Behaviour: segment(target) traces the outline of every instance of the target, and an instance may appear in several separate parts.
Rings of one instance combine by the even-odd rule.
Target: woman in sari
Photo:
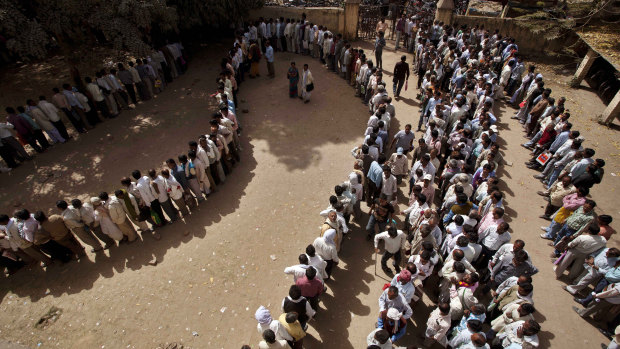
[[[259,71],[259,64],[261,56],[261,52],[259,47],[255,41],[253,41],[250,46],[248,58],[249,58],[251,62],[250,71],[250,78],[252,78],[260,76]]]
[[[287,76],[289,80],[289,97],[294,98],[298,96],[298,90],[299,74],[298,70],[295,65],[295,62],[291,62],[291,66],[288,71]]]

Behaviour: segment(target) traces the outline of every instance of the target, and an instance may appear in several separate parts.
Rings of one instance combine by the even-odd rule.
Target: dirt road
[[[252,79],[242,85],[240,109],[248,108],[250,113],[237,115],[243,128],[241,162],[224,184],[187,220],[161,229],[161,242],[147,237],[141,242],[122,246],[90,259],[44,270],[24,270],[2,282],[0,289],[0,337],[34,347],[87,348],[154,348],[165,342],[179,342],[193,348],[237,348],[244,344],[256,346],[259,339],[253,314],[258,305],[266,305],[275,316],[292,280],[282,273],[317,235],[322,220],[317,213],[326,207],[334,186],[345,179],[354,164],[349,151],[361,142],[368,113],[344,81],[306,57],[285,53],[276,55],[276,77]],[[0,211],[11,212],[16,205],[32,209],[51,208],[58,198],[86,197],[118,188],[118,179],[136,169],[160,168],[164,160],[186,151],[187,142],[206,132],[213,106],[208,96],[212,91],[222,45],[193,59],[191,70],[156,99],[101,125],[84,137],[54,149],[1,178]],[[500,136],[507,142],[503,149],[507,161],[514,163],[502,173],[514,236],[525,240],[536,265],[542,270],[534,280],[537,318],[542,323],[541,347],[591,348],[607,341],[598,331],[571,311],[573,301],[553,277],[546,244],[537,237],[542,200],[531,194],[541,186],[522,165],[528,153],[518,145],[523,140],[517,124],[508,119],[512,110],[500,107]],[[365,347],[365,338],[375,324],[384,273],[374,274],[373,249],[355,223],[340,255],[341,260],[316,321],[312,321],[304,347],[349,349]],[[316,87],[309,105],[288,97],[286,70],[291,59],[299,66],[309,61]],[[618,216],[612,207],[613,189],[617,187],[617,163],[608,162],[607,177],[592,193],[603,210]],[[393,131],[417,120],[418,109],[412,88],[396,103],[397,117],[392,123]],[[414,321],[400,345],[419,345],[416,333],[423,330],[430,307],[422,303],[414,310]],[[614,130],[599,136],[599,125],[579,125],[589,142],[595,137],[608,156],[614,151],[603,137],[618,138]],[[64,311],[58,320],[41,331],[32,327],[54,305]],[[587,90],[578,90],[573,98],[588,98],[585,110],[603,109]],[[402,53],[384,53],[385,68],[392,67]],[[147,264],[155,257],[159,263],[156,267]],[[580,114],[575,119],[589,121]]]

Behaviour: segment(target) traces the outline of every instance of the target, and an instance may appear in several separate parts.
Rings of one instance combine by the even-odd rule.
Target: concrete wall
[[[327,26],[330,31],[337,33],[344,33],[345,25],[345,20],[344,9],[331,7],[291,7],[269,6],[264,6],[263,8],[249,11],[249,20],[256,20],[260,17],[267,18],[277,18],[281,17],[288,18],[301,19],[302,13],[305,13],[308,21],[314,24]]]
[[[479,16],[452,15],[452,23],[457,23],[459,26],[465,24],[471,27],[478,25],[484,25],[484,28],[490,31],[498,29],[502,36],[507,36],[514,37],[521,53],[528,54],[539,54],[548,51],[559,51],[563,48],[570,45],[578,40],[577,36],[574,32],[570,31],[558,38],[552,40],[548,40],[543,37],[542,33],[533,33],[529,28],[521,26],[516,23],[518,19],[508,18],[487,17]]]

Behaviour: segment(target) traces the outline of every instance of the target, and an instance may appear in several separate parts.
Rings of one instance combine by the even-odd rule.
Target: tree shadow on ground
[[[329,152],[330,145],[350,142],[359,139],[361,144],[362,136],[365,130],[364,125],[368,118],[368,110],[354,96],[354,91],[345,80],[326,70],[318,61],[307,56],[300,56],[289,53],[281,53],[276,58],[276,77],[272,79],[262,77],[249,81],[244,88],[253,89],[261,89],[265,93],[252,95],[247,101],[252,113],[252,106],[258,103],[261,98],[269,100],[272,107],[278,113],[272,113],[268,110],[262,111],[265,115],[259,123],[250,117],[245,124],[253,128],[253,138],[267,142],[271,153],[278,157],[278,161],[286,165],[289,171],[303,170],[313,166],[323,166],[330,165],[323,158],[322,153]],[[288,81],[285,77],[291,61],[295,61],[301,75],[304,63],[308,64],[313,76],[315,88],[309,103],[305,104],[298,98],[281,98],[288,95]],[[293,148],[285,140],[296,139],[296,144]],[[328,92],[327,85],[330,91],[338,90],[338,93]],[[316,129],[316,124],[324,126]],[[285,114],[280,111],[289,110]]]
[[[189,140],[196,140],[200,134],[209,133],[209,116],[205,117],[203,113],[216,110],[214,100],[204,93],[212,84],[198,83],[196,94],[191,90],[200,80],[187,74],[174,81],[157,99],[146,103],[131,111],[124,111],[118,118],[107,121],[77,140],[55,147],[26,164],[11,172],[10,176],[3,177],[4,190],[0,192],[1,208],[2,212],[12,213],[14,209],[24,207],[33,212],[40,209],[49,214],[56,213],[55,200],[79,198],[85,201],[103,191],[111,193],[120,188],[119,178],[130,175],[132,170],[139,169],[144,173],[149,169],[163,170],[165,160],[187,152]],[[241,137],[241,162],[236,165],[233,171],[211,196],[187,217],[173,224],[156,229],[163,238],[158,242],[149,234],[143,234],[142,238],[131,244],[123,244],[104,253],[91,254],[77,262],[70,262],[62,266],[54,265],[44,270],[38,267],[26,268],[5,280],[0,288],[0,295],[4,296],[10,291],[21,297],[28,297],[35,302],[48,295],[58,297],[65,293],[71,294],[92,288],[98,277],[109,278],[127,269],[136,270],[146,267],[155,260],[159,263],[163,261],[168,250],[190,241],[194,238],[204,238],[212,224],[219,222],[223,217],[236,211],[248,185],[252,180],[257,163],[253,156],[254,150],[247,137]],[[175,101],[189,99],[199,99],[193,103],[183,103],[174,109]],[[242,113],[238,117],[241,124],[247,120]],[[19,187],[21,191],[7,190],[12,187]],[[31,196],[21,195],[25,192],[33,192]],[[206,69],[208,75],[216,69]],[[184,232],[192,233],[184,237]],[[169,131],[161,132],[162,127]],[[199,230],[194,227],[206,227]]]

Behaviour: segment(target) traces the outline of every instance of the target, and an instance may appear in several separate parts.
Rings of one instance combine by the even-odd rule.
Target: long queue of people
[[[82,79],[78,74],[74,74],[74,84],[63,83],[61,88],[53,87],[52,96],[49,100],[45,95],[41,95],[36,99],[27,99],[25,105],[4,108],[7,114],[6,122],[0,123],[0,156],[7,166],[0,166],[0,171],[7,172],[16,167],[22,162],[32,159],[32,155],[25,150],[24,145],[29,145],[36,153],[41,153],[56,144],[64,143],[72,138],[64,121],[69,121],[77,133],[86,133],[104,120],[117,117],[122,110],[133,109],[139,103],[150,100],[163,91],[168,84],[187,70],[187,56],[181,43],[173,43],[161,47],[149,56],[124,63],[118,63],[112,68],[103,68]]]
[[[532,92],[542,85],[542,76],[531,66],[527,73],[514,39],[481,29],[443,25],[416,18],[412,69],[405,54],[394,67],[392,90],[397,99],[412,70],[418,77],[420,112],[417,130],[423,133],[414,147],[415,136],[410,123],[392,136],[390,125],[396,114],[381,68],[377,68],[362,49],[355,49],[339,35],[327,34],[328,46],[317,45],[319,54],[307,48],[303,40],[292,51],[315,56],[325,62],[326,68],[338,73],[355,87],[355,93],[369,108],[371,115],[365,128],[364,141],[351,152],[355,158],[353,171],[335,187],[327,208],[319,214],[325,217],[319,237],[300,254],[297,264],[285,269],[285,273],[293,275],[295,283],[283,301],[281,315],[275,320],[269,310],[261,306],[255,314],[263,339],[258,348],[301,348],[308,324],[319,309],[320,297],[339,262],[338,255],[352,220],[363,226],[377,253],[383,240],[382,271],[392,278],[379,297],[379,313],[374,329],[367,337],[368,348],[392,348],[406,334],[414,308],[426,293],[437,305],[427,318],[423,345],[456,348],[533,348],[539,346],[540,325],[535,319],[533,275],[537,273],[522,239],[513,239],[498,176],[504,163],[498,143],[497,117],[492,113],[495,101],[506,98],[522,108],[519,113],[533,141],[523,145],[534,150],[528,166],[546,168],[545,176],[556,172],[556,178],[546,176],[549,189],[539,194],[549,199],[544,218],[554,220],[543,237],[554,241],[558,278],[571,265],[571,276],[580,276],[566,290],[572,293],[583,292],[589,284],[596,284],[595,294],[576,301],[589,306],[578,314],[586,316],[614,306],[617,296],[616,281],[618,250],[604,246],[614,232],[609,225],[611,217],[604,214],[595,219],[593,201],[585,198],[591,186],[600,182],[604,161],[591,159],[595,151],[586,148],[588,160],[583,160],[578,151],[584,141],[568,122],[570,115],[563,107],[564,99],[557,105],[548,102],[550,91]],[[402,219],[396,219],[400,192],[409,198]],[[386,47],[383,33],[378,30],[374,53]],[[370,209],[367,222],[361,208],[363,200]],[[301,27],[307,28],[312,25],[303,19]],[[318,40],[322,26],[315,26]],[[554,128],[559,137],[548,135]],[[387,265],[391,258],[395,272]]]
[[[0,266],[11,274],[17,271],[26,264],[39,264],[45,268],[56,262],[66,263],[73,259],[88,258],[83,244],[90,246],[93,253],[99,253],[124,243],[131,243],[140,239],[137,229],[144,236],[149,235],[158,241],[162,237],[156,229],[182,219],[189,220],[189,215],[214,191],[225,182],[236,163],[240,161],[239,126],[236,116],[236,106],[232,100],[232,92],[224,90],[225,80],[218,79],[218,92],[213,97],[217,100],[218,110],[204,126],[204,133],[188,143],[188,153],[165,160],[165,168],[153,168],[143,173],[139,170],[133,170],[130,177],[121,178],[119,188],[112,193],[102,192],[85,202],[78,199],[67,200],[63,199],[57,201],[55,211],[51,214],[38,210],[32,212],[25,208],[16,210],[12,215],[0,214]]]

